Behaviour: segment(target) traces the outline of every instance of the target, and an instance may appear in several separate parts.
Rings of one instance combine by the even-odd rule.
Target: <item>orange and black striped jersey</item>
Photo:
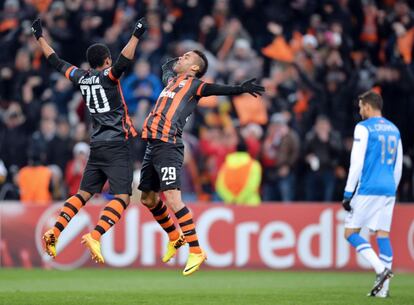
[[[118,79],[123,72],[124,68],[120,69],[116,66],[120,59],[111,67],[101,71],[94,69],[85,70],[76,67],[60,59],[55,54],[53,59],[56,64],[55,67],[69,79],[73,84],[79,88],[88,109],[91,115],[92,120],[93,130],[91,137],[91,142],[113,142],[124,141],[131,136],[135,137],[137,133],[134,128],[128,113],[127,107],[123,98],[122,90]],[[121,62],[126,60],[121,57]]]
[[[194,76],[188,75],[181,75],[170,80],[168,84],[161,93],[153,109],[144,122],[142,134],[142,139],[157,139],[165,142],[174,143],[180,143],[183,129],[186,122],[196,107],[201,96],[202,89],[206,84]]]

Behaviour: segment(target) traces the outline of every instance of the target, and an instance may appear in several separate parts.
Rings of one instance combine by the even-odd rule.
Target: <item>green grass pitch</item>
[[[15,305],[65,305],[69,304],[86,305],[144,304],[149,305],[203,305],[207,304],[222,305],[266,304],[291,305],[366,305],[373,304],[414,305],[414,274],[397,274],[392,283],[391,298],[387,299],[370,298],[365,296],[374,280],[373,273],[303,272],[256,271],[227,271],[201,270],[189,277],[183,277],[178,270],[154,270],[82,269],[74,271],[4,269],[0,269],[0,304]]]

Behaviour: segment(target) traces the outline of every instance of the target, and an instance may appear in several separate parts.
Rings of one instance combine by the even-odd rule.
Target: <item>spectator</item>
[[[0,158],[0,187],[1,189],[1,185],[6,181],[7,175],[7,170],[5,166],[3,161]]]
[[[247,151],[247,146],[242,139],[237,146],[236,152],[231,153],[226,156],[225,162],[221,165],[216,182],[216,190],[221,199],[226,203],[231,204],[254,206],[260,205],[261,200],[259,190],[261,181],[262,171],[260,163],[252,158]]]
[[[1,158],[5,164],[6,168],[9,169],[14,165],[20,168],[27,165],[27,148],[31,130],[30,130],[25,117],[19,104],[15,102],[12,102],[4,114],[4,122],[5,126],[1,129],[0,146]]]
[[[8,173],[3,161],[0,158],[0,200],[4,200],[5,198],[6,190],[3,190],[3,188],[6,182],[7,176]]]
[[[257,55],[253,49],[252,51],[249,41],[246,39],[237,39],[234,44],[233,50],[230,53],[225,61],[225,69],[228,74],[229,83],[240,83],[244,80],[250,78],[260,78],[262,73],[262,61]]]
[[[214,188],[215,182],[217,178],[218,172],[225,159],[228,154],[235,151],[237,143],[237,136],[234,130],[231,129],[223,130],[220,128],[215,127],[215,128],[206,129],[201,137],[200,142],[200,152],[204,158],[203,163],[203,169],[206,173],[208,177],[208,187],[213,189],[206,192],[214,193]]]
[[[263,134],[262,126],[255,124],[252,123],[247,125],[241,129],[241,135],[247,146],[247,150],[252,158],[257,159],[259,158],[261,147],[261,141]]]
[[[306,190],[305,199],[308,201],[332,201],[335,188],[335,172],[341,152],[341,142],[339,134],[332,129],[329,119],[325,116],[319,116],[316,121],[312,130],[308,132],[304,146],[305,161],[307,165],[306,176]]]
[[[218,36],[216,40],[213,44],[215,49],[217,53],[218,60],[224,60],[228,56],[230,51],[234,44],[237,39],[247,39],[250,43],[251,39],[247,31],[243,27],[239,19],[233,18],[228,21],[224,27],[220,29]]]
[[[69,161],[66,167],[65,176],[65,181],[68,188],[68,195],[70,196],[74,195],[78,192],[80,185],[82,177],[83,172],[86,166],[87,161],[89,156],[89,152],[90,150],[89,145],[84,142],[79,142],[74,146],[73,151],[73,159]]]
[[[184,152],[184,156],[183,167],[181,175],[181,189],[182,193],[183,201],[196,202],[202,195],[202,189],[200,175],[198,165],[199,161],[197,158],[199,151],[199,146],[198,139],[187,133],[183,133],[183,140],[185,145]]]
[[[47,205],[51,203],[52,199],[52,194],[51,190],[53,189],[52,182],[52,171],[47,166],[43,165],[46,158],[46,153],[39,147],[32,147],[29,153],[29,164],[20,170],[17,176],[17,184],[20,190],[20,200],[25,204]]]
[[[280,200],[286,202],[291,201],[295,199],[295,166],[298,160],[300,147],[297,133],[289,127],[286,117],[281,113],[275,113],[271,118],[265,139],[263,144],[262,157],[264,177],[263,180],[263,201],[271,201]]]
[[[48,148],[48,164],[53,164],[58,166],[63,173],[68,162],[72,156],[72,152],[73,142],[70,136],[70,126],[68,120],[64,117],[59,117],[57,121],[56,130],[56,134],[50,144]]]
[[[61,75],[57,73],[54,74],[57,78],[52,89],[52,102],[55,108],[57,108],[57,112],[61,115],[68,115],[68,105],[73,95],[73,88],[71,82],[67,79]],[[54,109],[50,111],[55,111]]]
[[[150,100],[151,105],[155,103],[162,89],[162,85],[160,80],[158,77],[151,73],[150,66],[147,61],[141,60],[137,61],[134,67],[134,72],[125,78],[121,82],[123,90],[124,97],[128,107],[129,112],[133,115],[136,111],[137,107],[137,101],[144,99]]]
[[[54,149],[53,145],[55,141],[56,133],[56,123],[54,120],[46,119],[42,119],[40,123],[40,127],[38,131],[37,131],[32,135],[30,147],[34,149],[33,147],[41,147],[45,150],[46,158],[42,161],[46,164],[52,164],[55,158],[54,153]]]

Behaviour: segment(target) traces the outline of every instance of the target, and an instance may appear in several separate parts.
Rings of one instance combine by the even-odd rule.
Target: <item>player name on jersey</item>
[[[81,84],[100,84],[100,81],[98,76],[93,76],[86,78],[84,77],[86,76],[82,76],[79,80],[78,83]]]
[[[370,132],[380,131],[384,131],[397,132],[398,130],[395,126],[386,124],[376,124],[372,125],[366,125],[366,126]]]

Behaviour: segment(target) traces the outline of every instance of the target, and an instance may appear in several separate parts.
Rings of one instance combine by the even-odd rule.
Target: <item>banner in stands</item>
[[[367,263],[351,248],[343,237],[343,221],[346,214],[339,205],[327,204],[295,204],[290,205],[274,204],[264,204],[259,207],[248,207],[226,206],[215,204],[197,204],[189,205],[195,217],[200,244],[208,254],[206,266],[214,268],[250,268],[295,269],[362,270],[368,268]],[[39,267],[65,269],[96,266],[90,259],[88,251],[80,244],[81,236],[93,229],[103,206],[92,205],[85,208],[75,217],[59,239],[57,260],[53,260],[43,253],[41,239],[42,233],[52,226],[61,205],[57,204],[46,207],[26,206],[19,203],[11,204],[2,203],[0,207],[0,259],[1,267]],[[126,211],[121,222],[104,236],[102,243],[102,251],[106,261],[106,266],[115,267],[160,267],[164,265],[160,259],[168,238],[145,208],[132,204]],[[391,235],[394,249],[394,269],[414,272],[414,205],[398,205],[395,209]],[[168,264],[167,267],[177,267],[185,264],[188,252],[187,246],[180,249],[176,259]],[[375,246],[375,238],[366,231],[365,234]]]

